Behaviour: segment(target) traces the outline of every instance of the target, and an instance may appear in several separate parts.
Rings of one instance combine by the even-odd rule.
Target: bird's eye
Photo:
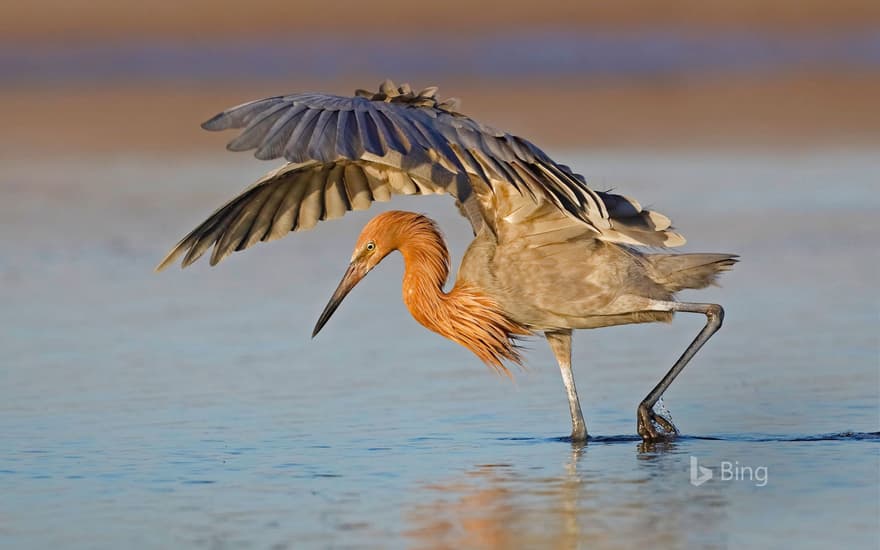
[[[371,241],[367,243],[366,248],[367,251],[373,251],[375,248],[375,243]]]

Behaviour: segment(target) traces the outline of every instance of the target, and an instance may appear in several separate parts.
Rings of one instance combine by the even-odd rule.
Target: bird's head
[[[350,263],[342,279],[319,318],[313,331],[312,337],[316,336],[333,314],[350,291],[377,265],[390,253],[398,248],[401,236],[400,229],[407,215],[412,216],[417,215],[404,212],[391,211],[376,216],[365,226],[360,235],[354,248]]]

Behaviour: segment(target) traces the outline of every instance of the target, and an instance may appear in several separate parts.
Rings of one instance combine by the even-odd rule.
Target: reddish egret
[[[417,92],[385,80],[376,94],[359,89],[353,98],[309,92],[257,100],[224,111],[202,125],[210,131],[244,128],[227,147],[234,152],[255,149],[257,159],[285,158],[288,163],[265,176],[223,206],[178,243],[156,269],[161,270],[185,253],[182,266],[190,265],[212,247],[211,265],[260,241],[270,241],[296,231],[391,198],[393,194],[451,194],[476,235],[462,261],[457,280],[449,292],[443,291],[449,272],[449,254],[435,222],[416,213],[393,211],[374,217],[363,229],[343,278],[317,322],[312,336],[319,332],[352,288],[390,252],[399,251],[404,257],[403,301],[420,324],[466,347],[490,366],[507,373],[506,363],[521,364],[516,341],[525,335],[544,334],[560,366],[570,408],[573,441],[588,438],[572,372],[571,340],[572,330],[671,320],[674,312],[703,313],[707,322],[685,352],[637,407],[637,431],[646,442],[673,437],[679,432],[668,418],[654,411],[654,405],[693,356],[721,326],[724,311],[718,304],[678,302],[674,296],[679,290],[705,288],[736,262],[736,255],[648,253],[638,247],[664,248],[682,245],[685,238],[672,230],[670,220],[627,197],[589,189],[583,177],[553,160],[528,140],[492,129],[458,112],[458,100],[437,101],[435,87]]]

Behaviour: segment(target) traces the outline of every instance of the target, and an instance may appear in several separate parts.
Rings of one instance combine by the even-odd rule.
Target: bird
[[[642,207],[636,200],[610,191],[597,191],[569,167],[554,161],[531,141],[487,126],[462,113],[458,99],[438,100],[436,86],[416,91],[409,85],[384,80],[376,92],[360,89],[351,97],[320,93],[296,93],[251,101],[223,111],[202,124],[207,131],[241,130],[226,148],[231,151],[251,151],[260,160],[284,159],[285,163],[224,204],[174,246],[156,268],[159,272],[182,257],[181,267],[191,265],[213,247],[209,262],[213,266],[234,252],[297,232],[397,195],[450,194],[475,235],[463,257],[454,285],[446,292],[451,262],[439,225],[420,213],[392,210],[377,215],[365,225],[356,242],[347,269],[314,327],[313,338],[320,332],[354,286],[391,253],[399,251],[404,260],[402,299],[416,322],[468,349],[488,366],[509,375],[511,366],[523,366],[522,339],[544,336],[560,368],[572,422],[571,442],[584,442],[589,437],[572,372],[572,331],[637,323],[670,322],[675,312],[705,315],[705,324],[677,361],[637,406],[636,430],[646,444],[673,439],[680,433],[669,417],[654,410],[659,399],[692,358],[721,326],[725,312],[720,304],[678,301],[678,291],[707,287],[739,260],[735,253],[673,253],[664,250],[686,243],[665,215]]]

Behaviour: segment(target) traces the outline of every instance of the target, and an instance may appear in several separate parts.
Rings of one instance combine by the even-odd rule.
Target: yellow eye
[[[375,243],[371,241],[367,243],[366,248],[367,251],[373,251],[375,248]]]

